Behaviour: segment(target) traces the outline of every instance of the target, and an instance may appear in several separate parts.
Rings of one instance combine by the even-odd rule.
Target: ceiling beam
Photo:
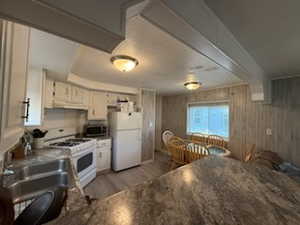
[[[9,20],[36,28],[65,38],[109,53],[122,41],[125,40],[125,28],[127,8],[142,1],[143,0],[124,0],[103,2],[99,1],[83,1],[77,0],[70,1],[66,0],[62,1],[38,0],[0,0],[0,17]],[[95,22],[90,18],[93,18],[97,21]]]
[[[141,13],[142,17],[151,23],[157,26],[175,38],[216,63],[218,65],[231,72],[250,85],[251,91],[251,97],[253,101],[262,101],[269,103],[271,100],[270,82],[262,69],[249,54],[239,43],[232,34],[211,10],[207,6],[203,0],[189,0],[185,1],[165,0],[152,0],[149,4]]]

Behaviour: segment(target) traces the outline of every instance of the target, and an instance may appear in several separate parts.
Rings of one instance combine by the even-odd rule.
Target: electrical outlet
[[[273,135],[272,134],[272,129],[271,128],[267,128],[266,130],[266,134],[269,136]]]

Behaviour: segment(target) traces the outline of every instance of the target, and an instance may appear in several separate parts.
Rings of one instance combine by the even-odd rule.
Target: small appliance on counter
[[[96,123],[94,124],[90,123],[86,125],[85,124],[84,131],[84,136],[87,137],[91,137],[89,138],[96,137],[104,137],[108,136],[108,128],[106,124]]]
[[[135,111],[135,107],[134,102],[130,101],[119,101],[118,104],[118,108],[120,112],[133,112]]]

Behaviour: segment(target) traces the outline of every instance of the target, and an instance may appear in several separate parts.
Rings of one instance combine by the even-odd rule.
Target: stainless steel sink
[[[14,203],[17,203],[34,198],[49,190],[51,190],[58,187],[67,188],[73,183],[73,179],[70,161],[69,159],[60,159],[46,162],[42,162],[37,164],[31,165],[27,165],[23,167],[17,168],[12,168],[15,172],[13,179],[7,181],[4,186],[11,192]]]
[[[20,179],[25,179],[28,177],[30,177],[38,175],[56,172],[56,173],[60,172],[64,172],[69,170],[70,166],[70,161],[67,159],[59,159],[61,160],[48,161],[50,162],[36,164],[22,167],[20,171],[18,171],[18,175]]]

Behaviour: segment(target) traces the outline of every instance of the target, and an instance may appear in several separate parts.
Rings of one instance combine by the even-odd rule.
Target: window
[[[215,103],[211,104],[189,104],[187,110],[187,133],[200,133],[210,135],[212,134],[221,136],[227,138],[229,137],[229,105],[226,103]]]

